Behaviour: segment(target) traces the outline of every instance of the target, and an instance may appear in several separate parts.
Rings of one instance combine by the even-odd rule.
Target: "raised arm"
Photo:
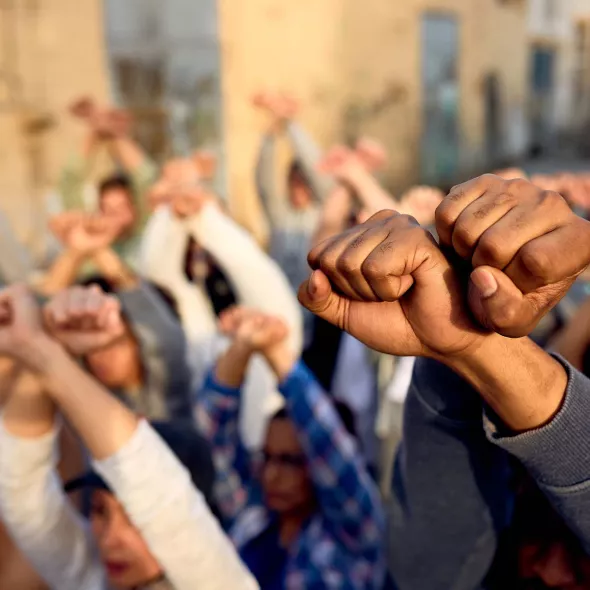
[[[65,496],[57,470],[59,425],[56,421],[54,404],[43,392],[38,379],[18,364],[34,354],[33,349],[26,346],[22,338],[28,323],[34,323],[37,312],[34,302],[26,290],[13,288],[12,292],[17,298],[12,329],[6,329],[7,314],[6,297],[2,296],[0,346],[3,355],[18,353],[22,357],[3,367],[2,386],[10,389],[0,425],[0,510],[11,537],[36,570],[52,588],[100,590],[104,582],[101,569],[89,531],[81,518]]]
[[[169,207],[161,204],[151,217],[144,231],[142,241],[140,270],[143,276],[160,286],[168,289],[175,298],[186,335],[191,345],[216,333],[217,329],[215,313],[206,292],[201,286],[190,283],[185,275],[184,266],[189,237],[185,225],[173,215]]]
[[[185,222],[188,230],[202,247],[207,250],[223,270],[234,288],[240,304],[284,319],[290,330],[290,344],[296,355],[301,351],[303,338],[302,319],[301,311],[284,274],[280,268],[258,245],[248,233],[222,211],[214,202],[195,194],[195,213],[187,218]]]
[[[251,589],[256,586],[208,508],[201,493],[194,488],[187,472],[168,448],[146,422],[140,420],[77,364],[58,343],[42,331],[38,320],[26,324],[18,334],[19,349],[28,351],[22,360],[39,375],[49,394],[81,437],[92,456],[94,467],[106,481],[143,537],[174,587],[180,590],[189,590],[196,587],[211,590],[230,588]],[[105,315],[81,315],[60,329],[76,331],[100,331],[111,322],[112,309],[107,306]],[[9,310],[5,320],[12,326],[20,326],[17,304],[21,292],[3,292],[3,301]],[[61,320],[53,316],[44,319],[59,326]],[[16,349],[14,339],[4,349]]]
[[[214,368],[209,374],[196,400],[195,415],[201,431],[211,443],[217,474],[216,495],[223,517],[229,529],[244,508],[249,496],[252,477],[249,453],[243,445],[239,429],[242,388],[247,368],[254,351],[243,329],[242,336],[235,335],[229,348],[219,358]],[[234,328],[238,311],[233,309],[222,316],[222,324]]]
[[[511,504],[513,500],[508,455],[488,442],[483,429],[483,404],[471,387],[448,368],[434,361],[418,358],[405,406],[403,437],[395,462],[388,533],[388,564],[398,590],[463,588],[471,589],[480,587],[494,559],[499,535],[509,522]],[[439,567],[424,567],[424,563],[439,564]]]
[[[296,426],[298,437],[307,457],[322,513],[339,539],[350,551],[371,555],[373,560],[379,556],[385,525],[385,521],[377,487],[369,473],[356,441],[348,433],[327,395],[304,364],[298,363],[281,340],[264,349],[263,353],[279,379],[280,390],[285,399],[289,416]],[[375,579],[379,579],[379,572],[376,572]]]
[[[333,179],[328,175],[321,173],[318,168],[318,164],[322,157],[322,152],[314,140],[296,120],[292,119],[286,125],[287,138],[289,138],[295,158],[301,165],[306,178],[309,182],[315,197],[320,203],[324,202],[335,186]]]

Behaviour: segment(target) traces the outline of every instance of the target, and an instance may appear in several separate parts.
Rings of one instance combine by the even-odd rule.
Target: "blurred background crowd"
[[[0,282],[5,286],[24,283],[46,307],[47,329],[122,406],[94,405],[125,425],[127,408],[159,424],[154,427],[178,456],[175,440],[213,449],[189,473],[211,469],[208,483],[194,479],[261,588],[382,588],[383,514],[391,493],[393,457],[402,434],[402,413],[415,359],[380,354],[298,306],[297,289],[308,276],[307,254],[312,247],[388,208],[408,214],[434,232],[435,210],[452,186],[488,171],[506,179],[528,178],[535,186],[560,193],[581,218],[590,216],[590,0],[301,0],[292,4],[279,0],[0,0]],[[590,276],[584,274],[532,336],[542,345],[553,342],[574,366],[588,370]],[[43,587],[0,523],[0,590],[32,590]],[[73,439],[62,441],[64,481],[86,476],[86,454]],[[120,451],[122,439],[106,452],[59,400],[93,457]],[[102,314],[101,334],[91,344],[68,337],[68,327],[88,328]],[[264,502],[245,472],[249,453],[263,465]],[[12,506],[17,524],[31,519],[31,505],[15,508],[0,475],[0,505]],[[108,577],[115,588],[139,588],[133,577],[113,564]],[[106,480],[125,466],[145,488],[138,465],[94,466]],[[161,588],[190,588],[192,581],[170,561],[176,584]],[[30,456],[3,432],[0,441],[25,463]],[[282,515],[279,528],[261,518],[260,505],[269,513]],[[160,450],[146,433],[143,450],[160,459]],[[163,457],[158,465],[173,481],[178,475]],[[353,582],[325,582],[341,570]],[[18,543],[35,553],[26,534]],[[60,579],[47,565],[45,580]],[[160,549],[164,527],[151,543]],[[77,500],[83,512],[89,499],[82,494]],[[0,462],[6,474],[16,467]],[[171,423],[182,433],[166,433]]]

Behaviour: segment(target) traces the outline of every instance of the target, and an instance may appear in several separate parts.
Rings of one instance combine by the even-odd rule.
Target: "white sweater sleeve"
[[[240,304],[257,309],[263,312],[281,317],[287,324],[290,330],[290,341],[293,351],[298,355],[302,350],[303,338],[302,314],[298,303],[282,270],[257,244],[253,238],[242,228],[213,204],[206,204],[198,215],[192,217],[185,222],[188,230],[193,236],[214,258],[226,274],[235,290]]]
[[[62,489],[62,483],[56,471],[58,428],[39,438],[17,438],[8,433],[0,421],[0,512],[9,534],[40,575],[53,590],[102,590],[105,586],[102,567],[97,556],[91,535],[86,523],[70,503]]]
[[[187,471],[146,421],[141,421],[134,435],[116,454],[104,460],[94,462],[94,468],[110,486],[162,567],[175,590],[253,590],[259,587],[239,558],[233,546],[210,511],[201,493],[193,486]]]
[[[167,206],[160,206],[149,219],[143,234],[140,252],[140,272],[144,277],[170,292],[175,299],[188,342],[192,345],[216,332],[216,319],[212,306],[204,289],[189,282],[184,273],[184,260],[189,236],[185,227],[172,213]]]

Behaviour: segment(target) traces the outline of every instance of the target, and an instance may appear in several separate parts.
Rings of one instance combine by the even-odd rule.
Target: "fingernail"
[[[318,288],[317,279],[317,275],[316,271],[313,271],[309,278],[308,283],[308,292],[311,297],[315,296],[317,292]]]
[[[496,280],[492,273],[484,269],[477,269],[471,274],[471,279],[483,298],[486,299],[494,295],[498,289],[498,285]]]

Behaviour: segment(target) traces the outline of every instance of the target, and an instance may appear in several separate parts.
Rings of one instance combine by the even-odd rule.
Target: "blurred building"
[[[529,38],[530,86],[529,120],[531,127],[531,143],[533,150],[540,151],[546,148],[559,136],[571,136],[572,132],[581,131],[590,121],[590,0],[529,0],[528,25]]]
[[[265,120],[249,106],[251,95],[263,89],[291,92],[303,103],[302,122],[323,146],[369,134],[381,140],[391,153],[386,182],[396,192],[417,181],[447,184],[525,155],[533,142],[546,142],[557,130],[570,129],[590,116],[590,48],[586,15],[590,14],[590,0],[298,0],[83,0],[0,0],[0,94],[1,206],[16,220],[20,235],[31,244],[40,239],[39,218],[31,215],[31,207],[39,209],[58,176],[61,164],[80,139],[81,128],[66,115],[67,103],[81,94],[91,94],[100,101],[113,100],[135,111],[139,138],[154,157],[185,153],[196,145],[217,151],[221,163],[218,189],[229,196],[234,212],[250,227],[262,230],[261,215],[253,184],[253,169]]]

